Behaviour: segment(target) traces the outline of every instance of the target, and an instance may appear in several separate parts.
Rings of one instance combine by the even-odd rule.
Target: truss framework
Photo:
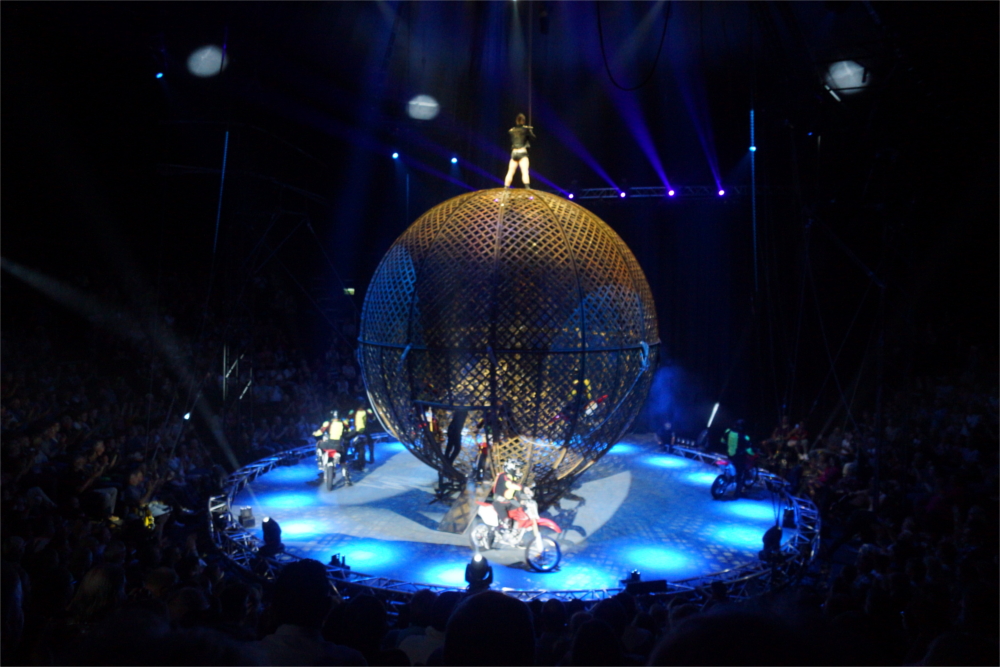
[[[781,495],[786,505],[794,511],[797,533],[782,546],[780,556],[769,563],[756,559],[733,568],[696,577],[667,582],[665,596],[694,596],[717,580],[725,583],[731,599],[747,599],[788,585],[802,575],[819,550],[821,521],[818,509],[810,499],[789,495],[786,481],[772,473],[761,471],[760,476],[768,489]],[[314,445],[306,445],[282,454],[265,458],[237,470],[228,477],[223,494],[208,498],[209,530],[216,547],[235,566],[266,581],[273,581],[285,564],[300,559],[296,555],[283,553],[272,556],[261,555],[262,541],[241,526],[232,513],[234,499],[247,484],[278,466],[315,454]],[[405,602],[418,590],[429,589],[436,592],[465,590],[458,587],[419,584],[355,572],[346,567],[329,563],[327,573],[332,584],[345,592],[353,588],[368,589],[390,603]],[[501,589],[504,593],[524,601],[555,598],[567,601],[574,599],[595,601],[614,596],[625,588],[549,591]],[[673,453],[712,465],[720,456],[685,447],[675,447]],[[387,434],[377,434],[373,437],[379,442],[395,441]]]

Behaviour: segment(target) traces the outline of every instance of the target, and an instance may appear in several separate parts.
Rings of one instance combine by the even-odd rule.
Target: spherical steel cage
[[[488,481],[511,458],[518,462],[522,478],[533,484],[539,504],[545,508],[567,491],[575,477],[599,460],[630,427],[645,400],[658,357],[659,339],[654,303],[645,276],[628,247],[606,223],[576,203],[541,191],[495,189],[472,192],[449,200],[426,212],[401,235],[383,258],[366,293],[359,337],[359,360],[371,404],[382,425],[420,459],[457,483],[475,475]]]

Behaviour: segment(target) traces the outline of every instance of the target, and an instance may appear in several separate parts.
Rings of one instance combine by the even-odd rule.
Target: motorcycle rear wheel
[[[331,491],[333,487],[335,479],[335,470],[333,465],[328,464],[324,468],[324,484],[327,491]]]
[[[546,535],[543,535],[539,538],[533,537],[525,549],[525,560],[528,565],[535,570],[541,572],[547,572],[556,568],[559,564],[561,560],[561,550],[558,542]]]

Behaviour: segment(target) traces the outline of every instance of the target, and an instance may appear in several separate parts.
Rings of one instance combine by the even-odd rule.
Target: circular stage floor
[[[673,582],[708,575],[756,560],[764,531],[774,523],[777,509],[770,492],[758,486],[743,500],[712,501],[709,488],[719,471],[713,466],[662,451],[649,436],[633,435],[614,447],[602,460],[583,475],[571,492],[581,500],[564,500],[544,514],[562,527],[563,562],[555,572],[535,573],[523,563],[523,549],[494,550],[483,553],[494,566],[494,588],[545,591],[596,590],[618,587],[628,572],[639,570],[643,581],[664,579]],[[278,467],[256,479],[235,498],[235,507],[251,506],[259,526],[264,516],[278,520],[287,552],[328,563],[334,554],[341,554],[354,572],[427,585],[465,587],[464,572],[473,552],[466,536],[436,530],[448,507],[432,500],[438,473],[413,457],[400,443],[378,443],[375,465],[353,476],[354,486],[341,485],[328,492],[320,487],[315,459],[309,456],[293,466]],[[786,541],[793,531],[785,530]]]

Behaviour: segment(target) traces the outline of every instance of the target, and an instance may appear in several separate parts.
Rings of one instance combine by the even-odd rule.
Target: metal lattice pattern
[[[493,466],[512,457],[521,461],[543,507],[557,499],[581,472],[598,460],[628,429],[646,397],[660,345],[652,295],[639,265],[620,237],[595,215],[571,201],[541,191],[493,189],[461,195],[430,210],[408,228],[385,255],[368,290],[362,316],[359,357],[372,406],[384,426],[417,457],[455,481],[464,481],[472,472],[479,455],[476,442],[489,443],[489,461]],[[461,450],[447,457],[446,429],[457,409],[469,411]]]

